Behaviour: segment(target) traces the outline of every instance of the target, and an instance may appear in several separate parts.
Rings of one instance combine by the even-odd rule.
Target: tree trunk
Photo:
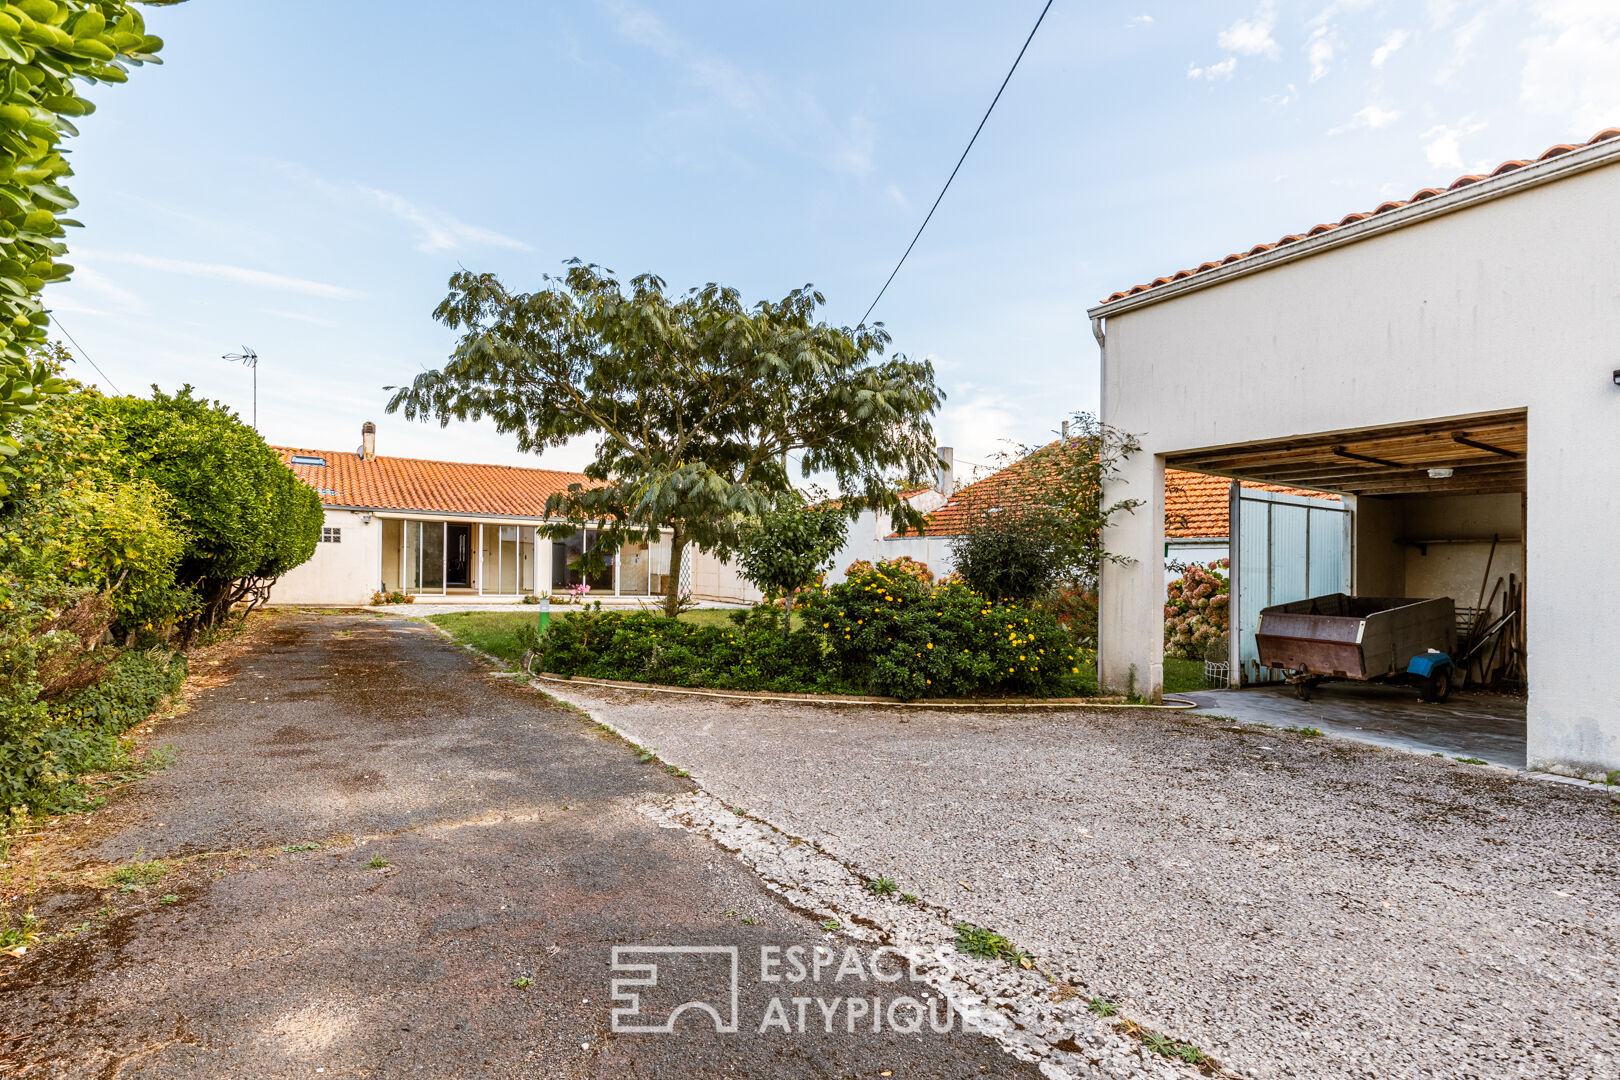
[[[671,547],[669,571],[664,606],[664,612],[667,617],[674,618],[678,616],[680,609],[680,583],[684,550],[688,542],[677,525],[671,532]]]
[[[791,590],[787,592],[784,601],[784,622],[783,629],[784,639],[790,636],[791,630],[791,622],[795,593]]]

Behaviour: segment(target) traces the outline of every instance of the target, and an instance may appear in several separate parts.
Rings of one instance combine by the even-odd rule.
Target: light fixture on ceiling
[[[1452,477],[1454,472],[1453,468],[1431,468],[1427,470],[1428,476],[1432,479],[1444,479]]]

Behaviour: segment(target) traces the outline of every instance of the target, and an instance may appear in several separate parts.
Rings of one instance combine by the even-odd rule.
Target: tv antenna
[[[255,351],[250,347],[243,345],[242,352],[222,355],[222,359],[242,363],[252,371],[252,405],[253,427],[257,432],[257,386],[256,382],[258,357]]]

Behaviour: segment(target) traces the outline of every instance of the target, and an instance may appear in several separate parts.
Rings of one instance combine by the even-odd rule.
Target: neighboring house
[[[1038,502],[1045,490],[1042,467],[1059,448],[1062,440],[1056,440],[1013,463],[958,490],[952,490],[949,468],[942,471],[938,487],[902,493],[912,505],[928,514],[924,533],[899,535],[890,528],[888,516],[866,514],[851,528],[849,541],[839,555],[829,581],[843,581],[843,570],[856,559],[879,560],[909,557],[925,564],[939,577],[955,570],[954,538],[968,531],[974,522],[1012,506]],[[1231,481],[1222,477],[1169,471],[1165,515],[1165,563],[1207,563],[1229,557]],[[1337,495],[1273,485],[1246,483],[1243,488],[1261,489],[1303,499],[1338,502]],[[1166,584],[1179,576],[1179,572],[1166,566]],[[1077,439],[1071,447],[1077,453],[1082,446]]]
[[[1138,435],[1145,451],[1128,462],[1109,496],[1145,499],[1147,510],[1119,523],[1110,546],[1134,561],[1104,567],[1100,616],[1100,677],[1105,688],[1161,692],[1162,592],[1167,469],[1341,492],[1343,511],[1249,499],[1236,525],[1233,677],[1260,677],[1252,652],[1255,613],[1267,604],[1338,590],[1383,597],[1445,596],[1511,620],[1502,646],[1524,662],[1529,767],[1598,777],[1620,767],[1620,716],[1608,678],[1620,617],[1610,587],[1608,542],[1620,529],[1620,356],[1613,343],[1620,307],[1620,129],[1609,129],[1581,145],[1567,145],[1340,219],[1112,295],[1089,312],[1102,353],[1103,422]]]
[[[592,599],[643,599],[665,593],[669,571],[669,542],[629,544],[608,559],[607,570],[584,579],[568,564],[595,544],[596,529],[580,529],[564,540],[541,536],[547,498],[573,485],[594,483],[581,473],[531,468],[384,457],[375,454],[375,425],[366,423],[360,448],[351,452],[276,448],[298,477],[320,492],[325,513],[321,540],[312,559],[281,577],[272,591],[272,603],[364,605],[377,590],[452,602],[507,602],[587,583]],[[688,574],[702,578],[704,559],[689,559]]]

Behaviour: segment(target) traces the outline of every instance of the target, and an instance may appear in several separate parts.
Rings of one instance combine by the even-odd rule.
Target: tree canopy
[[[575,526],[597,522],[604,531],[597,552],[611,552],[625,542],[671,536],[671,570],[666,612],[676,610],[682,553],[688,544],[726,556],[736,548],[740,521],[766,513],[793,490],[793,473],[824,478],[845,493],[840,511],[852,515],[867,506],[891,509],[900,521],[918,517],[895,494],[902,481],[931,474],[936,464],[929,418],[942,400],[930,362],[882,356],[890,338],[881,325],[837,328],[815,318],[824,298],[810,286],[746,307],[737,290],[713,284],[672,295],[658,276],[643,273],[622,286],[611,271],[575,260],[535,293],[511,292],[491,273],[457,272],[434,316],[461,335],[448,363],[395,390],[387,409],[441,422],[489,418],[523,450],[539,452],[582,436],[596,439],[595,456],[584,471],[595,486],[577,485],[549,500],[546,512]]]
[[[783,599],[783,633],[789,633],[795,593],[816,584],[845,540],[849,520],[830,506],[812,507],[784,499],[785,505],[746,522],[740,530],[739,560],[742,576],[760,588],[768,600]]]
[[[43,398],[67,392],[69,386],[43,361],[29,354],[44,345],[50,318],[39,297],[46,283],[67,279],[73,267],[58,261],[66,253],[64,227],[79,224],[61,215],[78,204],[63,182],[72,174],[59,145],[62,137],[78,134],[70,118],[91,114],[95,105],[80,96],[75,82],[125,82],[128,64],[156,63],[162,40],[146,33],[141,14],[124,0],[22,0],[0,6],[0,208],[0,496],[5,494],[19,445],[11,430],[18,418],[37,407]]]

